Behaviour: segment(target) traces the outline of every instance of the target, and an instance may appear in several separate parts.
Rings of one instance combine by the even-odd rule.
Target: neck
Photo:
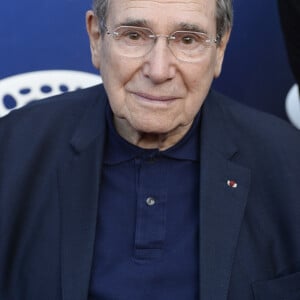
[[[136,130],[132,127],[130,125],[125,119],[116,119],[115,117],[114,121],[116,130],[120,135],[122,137],[128,142],[141,148],[148,149],[157,149],[161,151],[165,150],[171,147],[179,142],[185,135],[188,131],[192,125],[192,123],[185,125],[180,126],[167,133],[155,133],[141,132]]]

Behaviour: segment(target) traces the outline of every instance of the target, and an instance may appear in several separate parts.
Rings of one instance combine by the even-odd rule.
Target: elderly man
[[[232,0],[94,0],[94,11],[88,11],[86,17],[93,63],[101,72],[104,84],[35,103],[12,113],[0,121],[0,151],[0,228],[1,232],[0,263],[0,299],[7,300],[126,300],[181,300],[198,299],[207,300],[300,299],[300,134],[283,121],[245,107],[211,90],[211,82],[219,75],[232,24]]]

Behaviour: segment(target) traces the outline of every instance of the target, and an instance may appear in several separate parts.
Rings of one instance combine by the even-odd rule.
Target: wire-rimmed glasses
[[[169,48],[175,57],[179,60],[187,62],[196,62],[201,60],[203,52],[219,42],[219,38],[210,38],[206,33],[194,31],[186,31],[182,30],[176,31],[168,35],[156,34],[150,29],[145,27],[131,26],[120,26],[111,31],[105,26],[104,27],[108,35],[112,36],[117,43],[118,49],[121,55],[132,58],[137,58],[142,57],[149,53],[153,48],[158,38],[162,37],[167,39],[167,43]]]

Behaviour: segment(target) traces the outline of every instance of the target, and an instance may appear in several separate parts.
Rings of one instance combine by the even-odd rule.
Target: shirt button
[[[148,197],[146,200],[147,205],[150,206],[154,206],[156,204],[156,200],[152,197]]]

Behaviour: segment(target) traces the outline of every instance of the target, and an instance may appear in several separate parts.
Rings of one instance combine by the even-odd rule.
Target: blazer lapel
[[[200,187],[200,235],[199,239],[200,259],[200,299],[211,300],[223,300],[227,299],[231,271],[241,224],[246,204],[248,191],[250,182],[250,171],[234,162],[234,157],[238,153],[238,149],[231,138],[230,130],[235,130],[230,125],[230,119],[226,119],[224,112],[216,101],[215,103],[214,95],[210,94],[207,99],[203,108],[201,131],[201,164]]]
[[[105,99],[98,99],[87,111],[81,121],[72,138],[69,153],[70,160],[65,163],[60,169],[58,175],[61,209],[61,264],[62,268],[61,273],[62,295],[62,300],[86,300],[88,296],[89,282],[92,263],[97,215],[98,197],[103,151],[105,139]]]

